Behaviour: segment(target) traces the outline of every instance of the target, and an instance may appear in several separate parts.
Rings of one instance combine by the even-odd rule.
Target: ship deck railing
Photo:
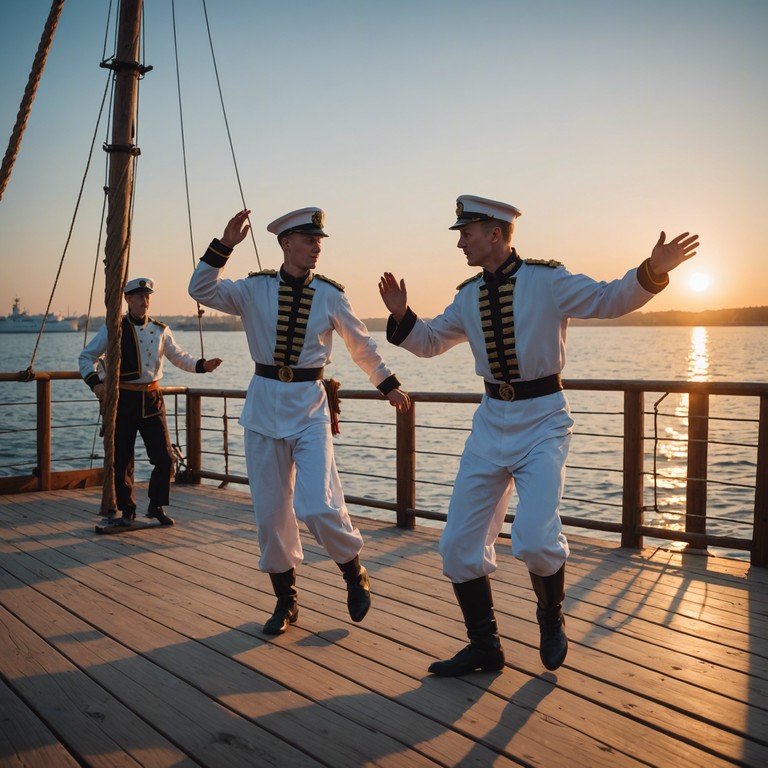
[[[584,530],[618,540],[623,547],[639,550],[651,539],[698,551],[725,550],[745,553],[753,566],[768,567],[768,383],[732,382],[615,380],[564,380],[571,399],[580,394],[610,393],[621,400],[611,417],[620,427],[609,437],[621,447],[621,466],[569,466],[569,489],[573,473],[590,473],[585,487],[605,488],[608,474],[615,478],[613,490],[564,497],[562,520],[569,530]],[[433,404],[474,407],[481,397],[474,393],[410,392],[413,405],[409,413],[392,415],[390,421],[382,420],[382,396],[375,391],[341,390],[343,431],[358,429],[350,439],[343,435],[336,453],[340,471],[351,480],[363,474],[362,487],[393,488],[389,496],[347,491],[347,503],[391,515],[398,528],[412,528],[418,520],[444,521],[446,504],[436,508],[419,503],[419,489],[437,485],[449,495],[453,472],[445,470],[459,455],[429,451],[429,429],[451,429],[459,433],[468,432],[468,422],[443,428],[417,422],[421,409]],[[172,386],[162,388],[168,405],[171,434],[178,453],[177,481],[197,484],[210,480],[223,484],[247,484],[242,453],[236,422],[246,391]],[[83,446],[81,467],[55,471],[52,450],[54,428],[71,430],[73,425],[65,421],[53,426],[53,408],[65,405],[51,396],[55,384],[79,379],[77,372],[0,373],[0,381],[35,388],[35,396],[24,403],[35,411],[27,430],[34,434],[34,466],[0,478],[0,494],[87,486],[100,483],[104,470],[94,465],[92,445]],[[660,404],[671,392],[686,396],[685,411],[666,415],[682,421],[675,450],[682,456],[679,477],[671,477],[656,466]],[[720,520],[708,507],[708,489],[714,484],[739,492],[740,535],[711,532]],[[717,397],[735,398],[753,403],[753,418],[719,419],[710,415],[710,402]],[[709,465],[713,449],[741,455],[738,483],[728,476],[715,477]],[[722,441],[712,434],[711,425],[717,421],[734,421],[752,436],[739,441]],[[84,426],[93,428],[99,418],[94,398],[84,396],[76,405]],[[377,471],[360,473],[356,462],[362,452],[378,452]],[[677,505],[673,515],[664,515],[659,492],[667,484]],[[364,418],[343,420],[347,404],[372,409]],[[611,505],[610,515],[589,516],[590,505]],[[0,438],[16,440],[18,431],[8,428]],[[421,464],[434,461],[430,472],[416,467]],[[507,515],[505,536],[515,516]],[[21,401],[8,402],[5,407],[20,408]],[[593,498],[613,494],[615,502]],[[570,507],[585,510],[582,514],[569,514]],[[655,392],[652,411],[645,404]],[[596,436],[582,431],[579,440]],[[582,417],[577,414],[577,431]]]

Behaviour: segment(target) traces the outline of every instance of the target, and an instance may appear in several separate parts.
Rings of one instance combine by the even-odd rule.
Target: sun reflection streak
[[[688,381],[707,381],[710,364],[709,339],[708,331],[706,327],[697,326],[692,329],[691,340],[691,344],[688,356]]]
[[[689,393],[681,393],[674,411],[671,425],[665,427],[664,432],[665,440],[659,441],[657,449],[659,459],[664,459],[667,463],[660,471],[663,477],[656,477],[656,487],[668,491],[663,500],[663,509],[658,509],[652,525],[669,530],[683,531],[685,527],[686,496],[685,491],[687,480]],[[691,333],[690,345],[687,360],[687,381],[709,381],[710,355],[709,335],[706,327],[693,327]],[[681,550],[686,548],[685,542],[669,542],[669,549]]]

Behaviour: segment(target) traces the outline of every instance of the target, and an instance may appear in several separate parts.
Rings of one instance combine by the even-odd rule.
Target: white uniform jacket
[[[138,325],[132,322],[123,322],[123,336],[128,328],[132,332],[136,350],[137,370],[131,371],[129,376],[121,375],[121,379],[135,383],[150,383],[161,379],[164,359],[168,358],[173,365],[187,372],[204,372],[202,366],[203,360],[186,352],[177,344],[169,327],[149,317],[143,325]],[[104,324],[80,353],[78,362],[80,374],[91,388],[100,382],[102,375],[98,372],[100,360],[105,359],[108,343],[107,328]],[[123,349],[129,340],[123,339]]]
[[[273,365],[277,332],[279,273],[269,270],[236,280],[222,279],[221,274],[230,249],[214,240],[216,259],[206,254],[193,273],[189,286],[190,296],[203,305],[241,318],[246,335],[252,360],[263,365]],[[366,374],[373,385],[377,387],[394,376],[381,357],[365,326],[356,316],[346,296],[340,288],[316,275],[308,285],[315,290],[307,324],[305,339],[298,361],[298,368],[319,368],[331,363],[333,330],[341,336],[353,360]],[[331,422],[323,381],[286,382],[254,375],[251,380],[239,423],[245,428],[278,439],[294,436],[314,422]],[[223,266],[211,266],[210,260]]]
[[[516,351],[521,380],[532,380],[561,373],[566,361],[566,337],[569,318],[614,318],[635,310],[643,306],[668,283],[667,277],[661,283],[653,279],[646,260],[639,268],[629,270],[623,278],[608,282],[597,281],[583,274],[573,274],[556,262],[523,262],[516,271],[513,304]],[[570,431],[571,423],[564,394],[559,392],[534,399],[508,402],[491,399],[485,394],[475,415],[472,434],[467,443],[467,448],[500,466],[512,466],[522,459],[533,444]],[[419,319],[410,309],[399,325],[390,315],[387,331],[388,340],[421,357],[435,356],[462,342],[468,341],[474,357],[476,373],[487,382],[495,382],[489,363],[479,309],[479,293],[483,278],[482,273],[460,285],[452,303],[438,317],[428,321]]]

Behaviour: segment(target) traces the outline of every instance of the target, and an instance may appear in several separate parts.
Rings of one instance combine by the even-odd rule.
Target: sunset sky
[[[360,317],[385,316],[376,285],[383,269],[406,278],[411,306],[422,316],[436,315],[451,301],[456,285],[472,274],[451,232],[457,195],[474,194],[510,202],[523,210],[513,241],[522,257],[561,260],[570,270],[608,281],[643,261],[663,228],[670,237],[687,230],[701,235],[699,255],[672,274],[672,283],[645,310],[703,310],[768,304],[768,97],[768,3],[764,0],[402,0],[287,0],[271,3],[248,0],[208,0],[207,9],[229,126],[263,268],[279,267],[280,250],[265,225],[288,210],[313,205],[326,209],[328,234],[318,270],[344,284]],[[193,265],[241,203],[216,85],[201,0],[175,0],[194,249],[192,254],[187,218],[170,0],[145,0],[145,63],[154,67],[141,83],[138,143],[140,150],[130,276],[150,276],[156,281],[155,314],[192,314],[196,307],[185,291]],[[107,37],[107,57],[113,53],[114,23],[107,32],[107,0],[67,0],[10,182],[0,202],[0,315],[9,312],[15,295],[30,312],[43,312],[56,278],[108,75],[99,65]],[[103,315],[103,269],[97,248],[105,172],[106,116],[101,124],[72,242],[61,270],[52,310],[75,314],[86,313],[94,266],[98,260],[93,315]],[[0,13],[0,145],[6,150],[51,0],[1,0]],[[250,239],[236,249],[225,273],[233,279],[259,267]]]

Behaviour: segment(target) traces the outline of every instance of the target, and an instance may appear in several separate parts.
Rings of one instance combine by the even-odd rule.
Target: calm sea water
[[[641,327],[575,326],[570,329],[565,378],[672,380],[748,381],[768,382],[768,327]],[[620,521],[622,449],[622,394],[572,391],[568,394],[576,423],[569,461],[563,514]],[[755,398],[713,397],[710,403],[710,431],[708,499],[709,531],[721,534],[749,537],[754,499],[758,404]],[[687,396],[649,393],[646,397],[646,521],[678,528],[684,511],[686,476]],[[336,453],[346,493],[389,501],[394,499],[394,410],[384,402],[346,400],[342,401],[342,434],[336,438]],[[475,405],[417,404],[417,507],[444,512]],[[54,441],[54,470],[98,466],[104,451],[97,433],[97,403],[82,381],[58,382],[53,387]],[[436,358],[424,361],[386,343],[383,332],[373,332],[383,354],[408,391],[481,392],[467,344]],[[27,474],[34,465],[34,384],[0,383],[0,476]],[[253,369],[243,332],[210,332],[204,334],[205,356],[220,356],[225,362],[216,373],[198,377],[166,365],[162,383],[245,390]],[[245,475],[241,431],[236,422],[242,400],[228,400],[225,415],[219,401],[212,401],[204,415],[205,445],[215,454],[221,450],[227,432],[230,471]],[[43,336],[34,364],[34,371],[73,370],[84,338],[74,333]],[[29,366],[36,339],[33,335],[0,335],[2,371],[24,370]],[[332,364],[326,374],[340,380],[343,389],[371,389],[366,377],[351,361],[342,342],[337,337]],[[173,440],[184,446],[183,417],[176,428],[174,397],[167,399]],[[201,353],[198,333],[176,332],[177,341],[194,354]],[[204,455],[205,468],[222,471],[224,462],[216,455]],[[147,477],[149,464],[138,462],[137,477]],[[375,517],[387,517],[386,511],[374,510]],[[177,408],[182,416],[184,402],[180,397]],[[743,558],[745,553],[719,552]]]

